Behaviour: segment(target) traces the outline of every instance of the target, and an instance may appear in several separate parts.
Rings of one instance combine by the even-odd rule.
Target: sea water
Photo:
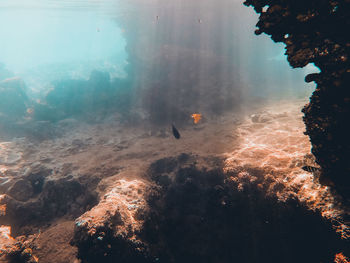
[[[127,74],[125,70],[126,66],[137,68],[139,61],[128,61],[127,45],[132,46],[134,50],[128,50],[137,53],[139,58],[151,53],[154,58],[160,50],[159,41],[163,45],[187,47],[194,42],[201,43],[193,47],[199,50],[203,48],[204,54],[220,49],[220,55],[227,57],[222,67],[227,67],[226,61],[230,61],[228,67],[232,67],[233,74],[237,73],[241,77],[235,81],[240,83],[241,89],[250,90],[250,93],[266,98],[280,93],[298,94],[304,96],[312,90],[302,82],[305,70],[292,70],[286,60],[282,45],[275,45],[266,37],[253,36],[254,26],[257,16],[238,1],[234,1],[224,12],[220,4],[210,4],[210,1],[200,2],[190,1],[187,7],[182,2],[166,1],[161,4],[156,1],[123,1],[119,0],[87,1],[30,0],[26,1],[16,0],[1,0],[0,5],[0,63],[15,76],[22,78],[28,87],[27,93],[38,98],[49,89],[52,81],[65,78],[78,79],[88,79],[92,70],[107,71],[112,78],[126,78]],[[197,68],[201,70],[201,65],[206,63],[202,54],[198,56]],[[172,60],[179,65],[182,59],[177,50]],[[158,61],[147,60],[149,68]],[[208,9],[214,9],[210,17],[206,17]],[[141,70],[138,75],[147,73]],[[187,76],[176,76],[181,79]],[[217,30],[219,24],[221,31]]]

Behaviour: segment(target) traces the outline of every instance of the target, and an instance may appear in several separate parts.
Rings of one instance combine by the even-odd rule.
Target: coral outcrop
[[[54,219],[62,217],[66,215],[77,216],[87,208],[96,203],[96,195],[93,191],[89,191],[86,186],[80,182],[71,175],[67,175],[60,178],[52,178],[52,170],[48,169],[44,166],[37,166],[33,165],[22,175],[19,173],[12,174],[8,171],[1,175],[7,180],[4,183],[7,189],[0,200],[0,205],[6,207],[7,212],[0,216],[0,224],[11,225],[12,229],[12,235],[27,234],[32,232],[31,226],[38,226],[49,222]]]
[[[223,170],[223,159],[213,156],[197,156],[184,153],[174,157],[168,157],[157,160],[151,164],[146,173],[150,182],[118,180],[115,187],[105,194],[99,204],[76,220],[75,234],[72,243],[79,248],[78,256],[84,262],[127,262],[131,263],[166,262],[232,262],[233,259],[239,262],[299,262],[332,262],[336,254],[343,251],[347,255],[349,242],[341,239],[333,229],[329,221],[318,212],[314,212],[292,195],[287,200],[279,201],[276,195],[268,194],[269,190],[276,182],[268,177],[261,168],[240,168],[228,171]]]
[[[136,234],[140,231],[143,221],[139,214],[147,207],[144,196],[149,189],[147,184],[139,180],[125,181],[127,180],[117,180],[115,187],[105,194],[99,204],[92,209],[76,219],[76,225],[75,234],[72,243],[78,247],[79,251],[78,256],[85,262],[144,262],[145,258],[144,252],[144,245],[140,240]]]
[[[317,213],[311,211],[296,199],[292,198],[280,203],[275,197],[266,195],[268,189],[273,182],[266,180],[264,172],[258,169],[237,170],[226,173],[222,171],[220,159],[206,157],[207,167],[198,164],[201,158],[181,154],[179,157],[160,160],[151,165],[150,172],[152,178],[162,187],[158,193],[149,196],[148,201],[150,208],[140,235],[147,244],[151,254],[161,262],[232,262],[232,260],[239,262],[331,262],[336,251],[347,248],[347,243],[342,244],[341,240],[335,236],[328,223]]]
[[[313,93],[308,104],[303,109],[307,135],[309,135],[312,146],[312,152],[315,156],[317,162],[323,170],[319,181],[324,184],[332,186],[342,195],[346,198],[350,198],[350,164],[349,160],[350,152],[350,127],[348,123],[350,116],[350,63],[349,59],[350,49],[350,38],[348,32],[350,21],[349,15],[350,9],[350,0],[319,0],[299,1],[277,0],[246,0],[245,5],[254,7],[255,11],[261,15],[257,24],[256,34],[266,33],[276,42],[282,42],[286,44],[286,54],[291,67],[303,67],[312,62],[321,72],[307,75],[305,79],[307,83],[313,81],[318,85]]]
[[[23,236],[13,239],[10,235],[9,230],[7,236],[4,236],[4,227],[0,227],[0,231],[3,236],[0,236],[0,263],[38,263],[38,259],[33,253],[33,248],[32,243],[36,237],[34,236],[27,237]]]

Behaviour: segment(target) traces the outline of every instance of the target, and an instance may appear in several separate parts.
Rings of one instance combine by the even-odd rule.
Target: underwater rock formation
[[[78,80],[72,79],[58,80],[52,83],[53,87],[46,96],[44,101],[39,103],[35,103],[33,107],[33,119],[37,120],[55,122],[67,118],[76,118],[85,121],[94,121],[104,119],[109,113],[116,112],[121,112],[126,113],[129,109],[131,97],[131,91],[129,87],[128,80],[122,79],[111,79],[108,72],[92,71],[89,80]]]
[[[315,156],[317,162],[322,168],[320,183],[333,186],[342,195],[346,198],[350,198],[350,164],[349,160],[350,152],[350,128],[348,124],[350,116],[350,63],[349,59],[350,47],[350,38],[348,32],[350,24],[349,14],[350,10],[350,1],[346,0],[335,1],[321,0],[298,1],[276,0],[247,0],[244,4],[248,6],[253,6],[255,10],[260,16],[255,34],[267,33],[276,42],[282,42],[286,44],[286,54],[291,67],[303,67],[312,62],[320,69],[320,73],[310,74],[305,78],[306,82],[315,82],[317,86],[310,99],[310,103],[305,106],[303,110],[305,114],[304,119],[306,127],[306,133],[310,138],[312,145],[312,152]]]
[[[43,119],[47,120],[48,115],[58,121],[59,112],[52,108],[46,105],[34,102],[27,96],[27,88],[23,80],[17,76],[0,81],[0,139],[8,139],[16,137],[29,137],[39,139],[44,139],[51,138],[58,135],[60,131],[59,131],[58,127],[53,127],[48,121],[42,121]],[[41,116],[35,119],[40,121],[33,121],[32,116]]]
[[[263,171],[251,169],[249,173],[243,170],[238,170],[225,173],[222,169],[222,159],[208,156],[204,157],[185,154],[160,159],[152,163],[146,173],[154,185],[151,191],[145,184],[121,180],[118,185],[105,195],[99,204],[76,220],[75,236],[71,242],[79,248],[79,257],[84,262],[133,262],[137,263],[160,262],[217,262],[228,263],[233,261],[242,262],[332,262],[335,254],[342,250],[347,255],[349,242],[340,238],[332,229],[330,222],[322,217],[320,213],[312,211],[296,199],[292,198],[283,202],[278,201],[275,197],[267,195],[267,189],[273,181],[267,182]],[[137,204],[132,201],[142,199]]]
[[[141,210],[146,206],[144,195],[150,190],[145,183],[138,180],[129,181],[121,180],[116,182],[115,186],[112,190],[105,194],[99,204],[92,209],[76,219],[76,223],[75,234],[72,243],[78,247],[79,251],[78,256],[85,262],[144,262],[145,258],[144,249],[144,245],[139,239],[136,234],[140,231],[143,221],[139,216]]]
[[[24,236],[21,237],[16,240],[14,238],[11,243],[0,243],[0,262],[9,263],[37,263],[38,261],[37,257],[34,256],[32,248],[28,247],[29,243]],[[2,241],[1,238],[0,241]]]
[[[35,225],[46,224],[52,220],[66,215],[77,216],[96,203],[96,193],[90,190],[71,175],[64,175],[63,173],[61,178],[51,178],[53,171],[43,166],[33,166],[27,172],[22,175],[18,174],[7,174],[9,179],[6,186],[8,189],[0,200],[0,205],[5,206],[7,211],[5,215],[0,215],[0,223],[5,225],[10,224],[12,228],[12,235],[16,236],[20,234],[31,232],[30,226]]]
[[[204,122],[201,129],[182,130],[181,146],[171,135],[171,129],[161,136],[146,133],[140,128],[120,126],[119,122],[94,125],[67,120],[58,123],[71,130],[65,136],[37,143],[23,138],[0,144],[0,183],[0,263],[5,255],[14,262],[47,262],[54,263],[79,262],[78,256],[82,263],[103,262],[147,263],[154,262],[294,262],[332,262],[337,253],[349,257],[349,232],[343,234],[334,223],[333,218],[340,224],[342,213],[332,214],[337,207],[337,203],[328,199],[329,195],[302,169],[303,157],[309,150],[310,146],[307,136],[303,135],[300,108],[304,102],[300,101],[290,109],[286,102],[260,109],[244,121],[226,118],[218,125],[212,121]],[[318,209],[327,206],[329,211]]]
[[[176,158],[168,158],[158,161],[152,165],[150,170],[151,176],[162,187],[158,193],[149,196],[148,202],[150,207],[144,225],[140,234],[142,240],[146,243],[151,254],[161,262],[230,262],[234,261],[245,262],[331,262],[334,256],[334,252],[346,246],[337,238],[327,222],[320,215],[309,210],[296,200],[292,198],[284,202],[280,202],[272,196],[267,196],[265,187],[269,187],[261,171],[237,171],[227,174],[222,171],[220,160],[207,158],[210,164],[207,168],[198,166],[193,157],[183,155]]]

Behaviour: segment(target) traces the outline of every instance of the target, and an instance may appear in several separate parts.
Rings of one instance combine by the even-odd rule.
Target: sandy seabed
[[[75,226],[83,225],[92,231],[105,223],[106,219],[113,211],[118,211],[124,224],[116,231],[132,240],[138,239],[135,235],[127,236],[131,228],[135,234],[142,226],[142,221],[137,216],[138,209],[147,207],[146,197],[153,184],[145,174],[152,162],[169,157],[178,156],[184,153],[199,157],[195,165],[206,166],[206,158],[220,158],[224,164],[223,170],[228,173],[239,170],[238,176],[230,178],[238,182],[238,190],[245,188],[243,183],[257,181],[256,175],[249,173],[249,169],[258,169],[263,172],[264,180],[270,182],[266,194],[276,197],[282,202],[292,196],[302,202],[311,210],[320,211],[323,216],[333,222],[334,230],[344,239],[349,239],[349,228],[343,218],[350,215],[332,193],[329,187],[320,185],[313,174],[302,169],[304,165],[317,167],[310,153],[311,146],[307,136],[303,134],[305,129],[300,110],[306,102],[305,100],[271,102],[250,110],[241,116],[228,113],[216,119],[203,118],[199,123],[180,128],[181,140],[176,140],[172,135],[170,126],[165,129],[150,128],[146,126],[131,127],[120,123],[116,118],[102,124],[90,125],[70,120],[63,120],[60,124],[66,132],[60,137],[39,141],[20,138],[0,143],[0,242],[0,256],[7,253],[19,240],[31,243],[29,253],[40,262],[80,262],[77,258],[77,248],[70,245]],[[56,204],[57,199],[61,198],[60,191],[66,196],[64,204]],[[68,191],[66,185],[73,186],[76,182],[77,186]]]

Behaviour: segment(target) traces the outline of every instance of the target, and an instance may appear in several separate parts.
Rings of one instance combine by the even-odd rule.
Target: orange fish
[[[202,117],[201,114],[200,114],[194,113],[196,114],[192,114],[191,117],[192,117],[195,124],[196,124],[200,121]]]
[[[33,114],[34,110],[33,108],[28,108],[27,111],[28,114]]]
[[[337,263],[348,263],[350,262],[348,258],[343,255],[343,253],[339,253],[335,255],[335,257],[334,262]]]

